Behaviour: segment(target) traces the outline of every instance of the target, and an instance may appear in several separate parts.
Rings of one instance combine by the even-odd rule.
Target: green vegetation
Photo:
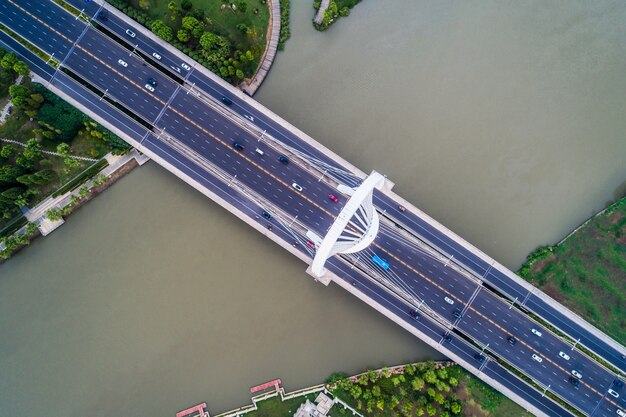
[[[265,50],[269,16],[269,11],[265,0],[238,0],[232,1],[214,0],[111,0],[112,4],[131,17],[147,27],[163,40],[170,43],[229,82],[236,84],[245,78],[253,76]]]
[[[319,24],[312,22],[315,28],[320,31],[324,31],[341,17],[345,17],[349,15],[352,8],[362,0],[331,0],[327,9],[324,13],[322,22]],[[321,0],[314,0],[313,6],[316,11],[321,7]]]
[[[8,259],[19,247],[25,246],[29,244],[32,237],[38,233],[37,225],[34,223],[28,223],[25,232],[22,234],[14,234],[3,237],[0,241],[5,245],[5,249],[0,252],[0,260]]]
[[[626,309],[626,197],[606,209],[603,213],[590,219],[587,223],[561,243],[555,246],[541,247],[529,255],[519,272],[521,276],[546,293],[579,314],[595,326],[602,330],[622,344],[626,344],[626,317],[623,313]]]
[[[309,396],[297,397],[283,401],[281,400],[280,396],[273,397],[259,402],[257,404],[258,409],[254,411],[245,414],[246,417],[292,417],[295,413],[300,405],[304,403],[308,399],[312,401],[316,398],[312,395],[307,395]]]
[[[0,142],[0,227],[4,236],[15,231],[16,216],[21,216],[20,206],[33,206],[78,174],[94,163],[72,158],[78,148],[83,156],[94,158],[100,157],[116,148],[128,149],[127,144],[46,89],[42,85],[31,83],[30,78],[25,77],[19,85],[14,83],[19,75],[28,74],[28,68],[12,54],[0,49],[0,97],[10,98],[14,109],[4,123],[0,124],[0,138],[17,142]],[[50,155],[45,152],[55,152],[59,155]],[[103,163],[99,162],[95,166],[101,167]],[[10,241],[18,246],[22,243]]]
[[[386,368],[379,372],[369,371],[355,378],[348,378],[340,374],[332,375],[328,382],[329,390],[347,404],[369,417],[426,416],[451,417],[457,416],[494,417],[527,417],[531,416],[510,400],[474,377],[457,365],[436,364],[432,362],[424,362],[397,369],[393,372]],[[342,407],[333,407],[330,417],[351,416],[352,412]]]
[[[284,50],[285,45],[286,41],[290,38],[290,27],[289,23],[290,9],[290,4],[289,0],[280,0],[281,20],[280,32],[278,46],[278,50]]]

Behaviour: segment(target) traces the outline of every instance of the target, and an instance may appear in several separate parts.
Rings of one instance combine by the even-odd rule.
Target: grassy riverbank
[[[341,373],[333,374],[328,380],[325,387],[337,400],[328,413],[328,417],[345,417],[354,415],[352,409],[367,417],[419,417],[423,416],[438,417],[532,417],[532,415],[504,396],[453,363],[429,361],[376,370],[371,370],[359,375],[349,377]],[[298,396],[294,392],[286,395],[295,397],[283,401],[278,395],[268,399],[255,398],[256,410],[244,413],[249,417],[292,417],[297,409],[308,400],[314,402],[319,394],[320,389],[303,390],[309,394]],[[237,411],[248,410],[251,406],[246,406]]]
[[[314,27],[319,31],[323,31],[327,29],[340,18],[348,16],[352,8],[362,0],[331,0],[328,7],[324,12],[322,22],[319,24],[313,22]],[[321,0],[315,0],[313,4],[314,10],[318,11],[321,5]]]
[[[558,245],[539,248],[529,256],[519,272],[521,276],[560,302],[621,343],[626,344],[626,273],[626,198],[623,198],[590,220],[565,240]]]
[[[154,33],[165,41],[170,43],[195,60],[228,81],[235,84],[254,75],[265,50],[269,18],[268,0],[236,0],[227,2],[220,0],[111,0],[110,3],[135,20],[149,28]]]

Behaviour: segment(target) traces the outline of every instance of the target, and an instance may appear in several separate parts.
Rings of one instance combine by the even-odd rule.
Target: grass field
[[[585,225],[559,245],[540,249],[529,256],[529,261],[522,266],[520,275],[549,295],[579,314],[595,326],[602,330],[622,344],[626,344],[626,257],[626,197],[612,206],[605,212],[593,218]]]
[[[250,50],[255,57],[252,68],[256,68],[261,57],[264,52],[266,43],[266,34],[269,22],[269,9],[263,0],[244,0],[246,7],[243,13],[240,8],[236,10],[227,7],[222,7],[226,4],[221,0],[190,0],[193,6],[191,10],[204,10],[204,15],[209,18],[211,23],[206,28],[216,34],[226,37],[236,50],[245,51]],[[180,18],[172,20],[167,7],[170,0],[148,0],[151,6],[144,12],[152,19],[160,19],[170,26],[175,32],[182,27]],[[250,29],[249,33],[244,33],[236,27],[243,23]],[[130,0],[130,4],[139,11],[139,0]],[[237,5],[242,4],[241,0],[228,3]]]

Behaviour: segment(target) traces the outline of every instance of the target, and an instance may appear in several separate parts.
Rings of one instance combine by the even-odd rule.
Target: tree
[[[240,0],[237,6],[238,11],[242,13],[245,13],[247,9],[247,4],[246,2],[242,0],[241,2]]]
[[[14,66],[18,61],[16,54],[12,52],[9,52],[4,55],[0,61],[0,65],[3,69],[8,70],[14,70]]]
[[[182,0],[181,3],[181,8],[184,10],[188,11],[192,9],[193,5],[191,1],[189,0]]]
[[[24,169],[22,167],[15,165],[4,165],[0,167],[0,183],[7,185],[16,183],[16,178],[20,176],[24,173]]]
[[[167,42],[171,41],[173,37],[173,33],[172,29],[168,26],[161,20],[157,20],[152,21],[151,28],[152,32],[162,39]]]
[[[462,407],[460,403],[456,401],[454,401],[451,405],[451,410],[453,414],[460,414],[462,410]]]
[[[150,0],[139,0],[139,1],[138,5],[140,9],[148,11],[150,7]]]
[[[46,212],[46,217],[53,222],[58,221],[62,219],[62,213],[60,209],[56,208],[52,208],[47,211]]]
[[[195,17],[191,16],[186,16],[182,18],[182,28],[188,30],[188,31],[192,31],[199,25],[201,25],[199,21]]]
[[[248,29],[247,25],[244,23],[240,23],[236,25],[236,28],[243,33],[247,33]]]
[[[30,70],[28,66],[25,62],[21,61],[17,61],[13,66],[13,70],[19,75],[24,76],[28,76],[30,72]]]
[[[420,391],[424,388],[425,384],[424,380],[421,378],[416,376],[411,382],[412,387],[414,391]]]
[[[36,138],[32,138],[27,141],[22,154],[26,159],[33,161],[42,157],[41,146],[39,142]]]
[[[19,108],[25,108],[28,104],[28,99],[31,93],[30,89],[25,86],[21,85],[14,84],[9,87],[9,95],[10,93],[12,103]]]
[[[235,74],[238,79],[242,79],[246,76],[245,75],[242,70],[238,69],[237,69],[235,73]]]
[[[178,40],[184,43],[188,42],[189,41],[191,37],[189,32],[188,31],[184,29],[180,29],[179,31],[178,29],[177,36]]]
[[[434,384],[436,383],[438,379],[436,374],[432,369],[427,371],[426,371],[423,376],[425,381],[430,384]]]
[[[7,159],[13,157],[17,152],[17,151],[13,146],[9,145],[4,145],[0,150],[0,156]]]

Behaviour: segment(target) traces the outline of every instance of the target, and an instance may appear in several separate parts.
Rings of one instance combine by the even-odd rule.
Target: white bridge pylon
[[[385,182],[385,177],[376,171],[373,172],[364,180],[347,201],[345,205],[317,248],[315,256],[310,266],[310,273],[316,277],[322,277],[326,271],[324,265],[329,258],[338,253],[353,253],[363,250],[373,242],[379,230],[379,217],[372,204],[372,195],[374,187],[381,190]],[[348,224],[352,227],[347,228]]]

